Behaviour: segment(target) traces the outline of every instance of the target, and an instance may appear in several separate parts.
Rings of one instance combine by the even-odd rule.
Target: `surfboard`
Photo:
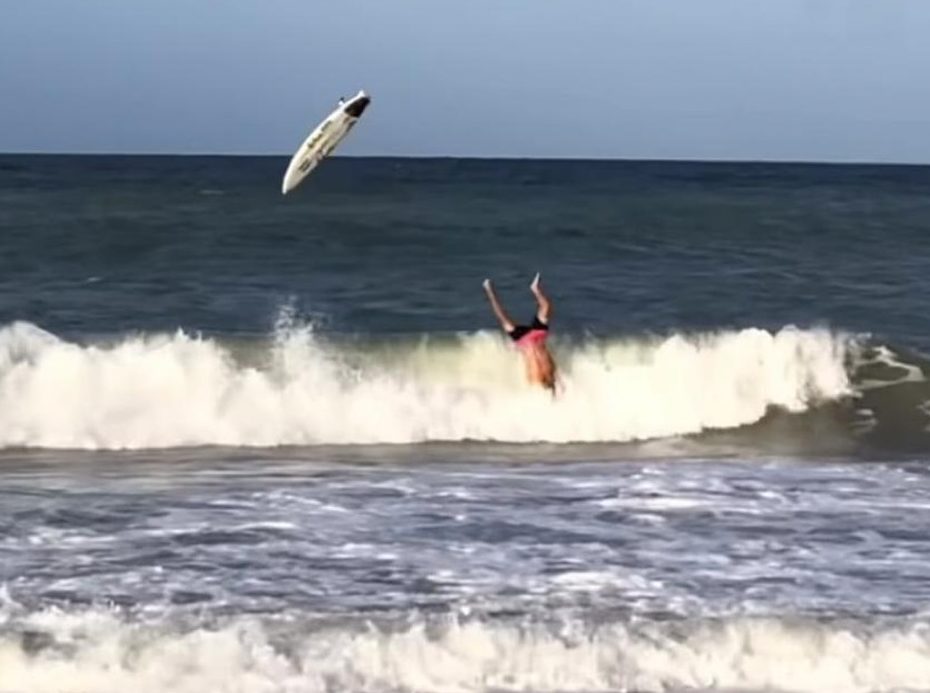
[[[282,194],[286,194],[299,185],[319,164],[322,160],[329,156],[352,129],[370,103],[370,97],[362,90],[349,100],[340,100],[339,105],[312,131],[292,157],[290,161],[282,182]]]

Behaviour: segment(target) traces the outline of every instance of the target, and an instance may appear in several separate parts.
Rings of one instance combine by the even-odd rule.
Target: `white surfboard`
[[[282,194],[286,194],[300,184],[313,169],[334,150],[350,131],[370,103],[370,98],[364,91],[360,91],[349,100],[340,100],[339,105],[309,135],[291,159],[282,182]]]

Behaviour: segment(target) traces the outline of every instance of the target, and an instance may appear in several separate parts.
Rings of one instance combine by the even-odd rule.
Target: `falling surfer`
[[[537,311],[529,325],[514,324],[501,305],[490,279],[485,279],[483,285],[494,313],[502,328],[518,348],[524,360],[528,380],[547,389],[554,395],[556,380],[556,365],[546,345],[551,314],[551,303],[540,286],[540,276],[538,272],[529,287],[537,302]]]

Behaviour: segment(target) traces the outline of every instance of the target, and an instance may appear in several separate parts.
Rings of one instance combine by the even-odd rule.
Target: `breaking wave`
[[[472,618],[408,616],[395,623],[310,621],[297,617],[238,617],[210,625],[172,625],[167,620],[130,621],[100,609],[76,613],[43,611],[8,620],[0,636],[0,664],[4,689],[42,693],[148,691],[308,692],[342,690],[365,691],[429,691],[455,693],[478,691],[702,691],[713,690],[818,692],[828,690],[849,693],[896,690],[925,691],[930,680],[930,623],[902,619],[895,623],[827,622],[742,617],[634,623],[610,622],[592,623],[572,617],[497,621]]]
[[[204,445],[257,446],[389,443],[432,441],[576,442],[631,441],[733,428],[757,422],[773,409],[796,413],[850,393],[847,366],[852,340],[825,330],[782,329],[774,334],[759,328],[704,334],[555,343],[563,387],[556,398],[524,383],[518,356],[500,335],[488,333],[375,342],[325,339],[309,325],[284,325],[265,343],[227,342],[183,333],[129,336],[96,343],[71,343],[26,322],[0,327],[0,447],[130,449]]]

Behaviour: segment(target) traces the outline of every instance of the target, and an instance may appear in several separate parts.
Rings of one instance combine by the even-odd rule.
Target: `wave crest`
[[[259,446],[481,440],[508,442],[617,442],[687,434],[746,425],[760,420],[772,406],[798,413],[819,402],[839,398],[851,391],[845,366],[852,340],[825,330],[783,329],[774,333],[758,329],[656,338],[554,343],[563,387],[557,398],[524,383],[518,355],[497,334],[479,333],[455,337],[356,343],[322,338],[308,325],[282,325],[268,343],[227,343],[184,333],[130,336],[109,343],[79,344],[65,341],[26,322],[0,327],[0,446],[101,449],[159,448],[200,445]]]

